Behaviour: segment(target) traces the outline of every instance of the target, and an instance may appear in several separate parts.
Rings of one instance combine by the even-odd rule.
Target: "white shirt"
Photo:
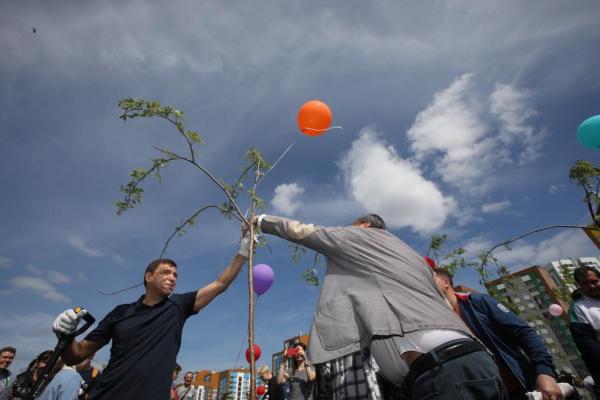
[[[578,301],[573,305],[575,313],[579,322],[583,323],[588,324],[594,329],[596,333],[596,337],[600,340],[600,300],[590,298],[585,296],[582,300]]]

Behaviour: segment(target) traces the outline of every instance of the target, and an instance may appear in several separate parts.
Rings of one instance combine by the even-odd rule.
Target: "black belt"
[[[446,343],[422,355],[415,360],[410,367],[409,372],[404,382],[405,386],[409,387],[420,375],[448,361],[473,352],[481,351],[485,351],[485,349],[481,344],[474,340],[470,339],[458,339]]]

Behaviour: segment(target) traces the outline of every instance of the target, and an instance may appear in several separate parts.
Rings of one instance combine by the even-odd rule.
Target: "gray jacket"
[[[351,353],[369,346],[373,335],[397,335],[425,329],[447,329],[456,330],[472,336],[469,330],[449,306],[445,298],[435,284],[431,270],[422,257],[394,235],[385,230],[352,226],[338,227],[318,227],[279,217],[263,215],[260,228],[264,233],[276,235],[289,241],[300,244],[324,254],[327,258],[327,271],[323,282],[319,301],[311,329],[307,356],[313,363],[322,363]]]

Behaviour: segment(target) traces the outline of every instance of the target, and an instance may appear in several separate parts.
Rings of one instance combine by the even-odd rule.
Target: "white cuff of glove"
[[[257,220],[257,224],[256,224],[259,229],[261,228],[261,224],[263,219],[266,215],[267,214],[262,214],[258,216]]]
[[[78,323],[83,316],[87,314],[87,310],[81,310],[78,314],[72,309],[67,309],[56,318],[53,324],[53,331],[57,334],[71,335],[76,331]]]

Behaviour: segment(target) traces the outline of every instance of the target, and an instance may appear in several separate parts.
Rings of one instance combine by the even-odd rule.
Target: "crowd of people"
[[[327,268],[307,345],[299,344],[290,356],[291,364],[283,363],[276,376],[268,367],[260,367],[258,372],[266,387],[265,400],[349,399],[356,400],[403,399],[514,399],[539,398],[545,400],[577,399],[577,394],[569,383],[565,373],[557,374],[549,351],[534,329],[494,298],[485,294],[455,292],[452,275],[442,269],[432,270],[419,254],[387,230],[382,218],[374,214],[359,217],[349,226],[323,227],[269,215],[260,215],[252,221],[258,230],[313,249],[327,257]],[[195,397],[192,372],[185,373],[183,386],[172,385],[179,371],[173,372],[185,322],[227,289],[249,256],[249,240],[244,233],[239,251],[217,279],[193,292],[174,294],[177,277],[177,264],[171,259],[158,259],[149,264],[144,274],[145,294],[135,302],[117,306],[82,341],[72,340],[53,369],[49,381],[39,397],[45,400],[100,399],[167,399],[187,400]],[[594,381],[600,383],[600,272],[592,267],[579,267],[574,276],[582,296],[572,305],[570,330]],[[36,381],[49,356],[46,351],[32,361],[24,373],[13,378],[9,368],[17,349],[6,347],[0,351],[0,400],[26,397],[26,388]],[[71,337],[85,312],[69,309],[59,315],[52,326],[55,334]],[[103,373],[94,375],[89,363],[94,353],[112,341],[111,357]]]

